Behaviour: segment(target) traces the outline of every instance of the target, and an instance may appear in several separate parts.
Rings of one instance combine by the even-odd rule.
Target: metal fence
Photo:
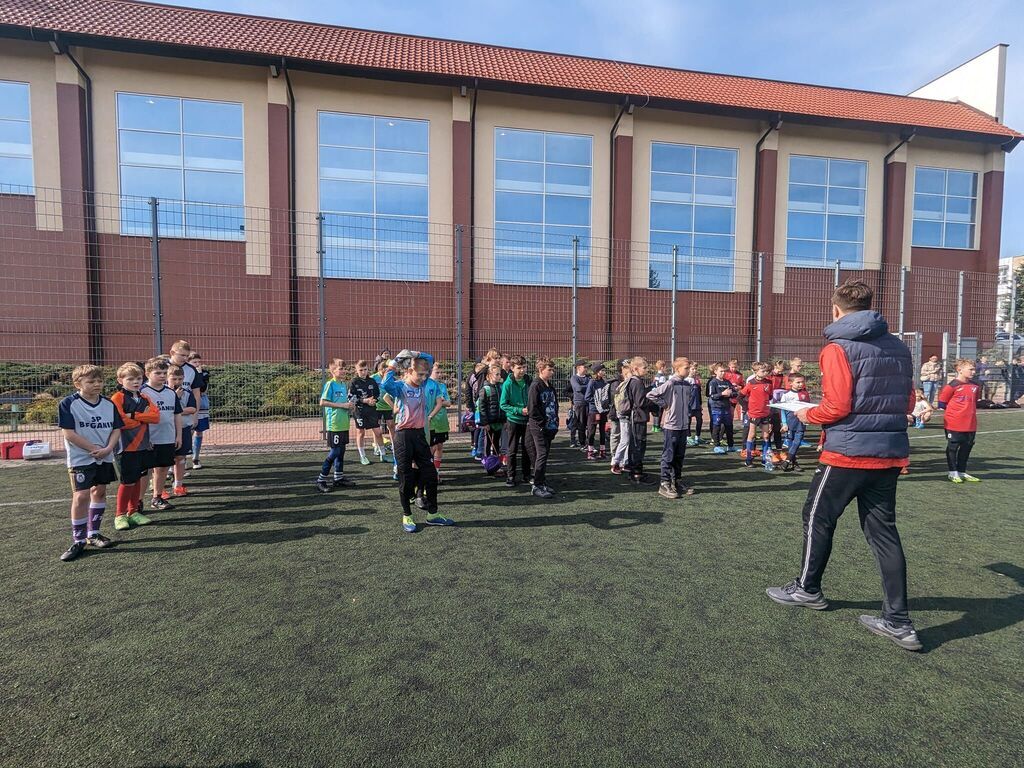
[[[1024,374],[1008,360],[1021,352],[995,343],[996,274],[930,268],[851,269],[840,263],[796,267],[777,254],[693,249],[688,243],[608,241],[583,230],[510,226],[499,230],[439,224],[403,215],[361,215],[201,204],[36,188],[33,195],[0,196],[0,440],[48,439],[57,443],[54,419],[57,400],[71,391],[70,370],[87,361],[109,367],[111,388],[116,366],[166,352],[178,338],[189,341],[211,371],[209,447],[226,448],[312,444],[320,439],[319,393],[328,361],[339,356],[348,364],[406,347],[430,351],[440,360],[454,398],[471,366],[490,348],[514,355],[553,357],[563,381],[576,357],[603,362],[640,354],[653,362],[685,354],[706,369],[714,361],[804,358],[813,388],[822,328],[830,321],[830,297],[837,283],[855,275],[870,282],[893,331],[903,334],[919,359],[933,352],[948,364],[957,357],[988,356],[993,377],[1002,376],[998,397],[1020,397]]]

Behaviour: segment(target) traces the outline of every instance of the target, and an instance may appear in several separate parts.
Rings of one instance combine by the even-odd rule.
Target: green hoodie
[[[523,424],[527,423],[527,417],[523,412],[527,405],[528,377],[524,376],[523,380],[516,382],[514,376],[509,375],[502,386],[500,397],[500,406],[506,415],[509,422],[517,424]]]

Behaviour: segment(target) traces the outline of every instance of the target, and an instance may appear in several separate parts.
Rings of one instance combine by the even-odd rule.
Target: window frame
[[[157,198],[182,203],[180,233],[160,231],[160,238],[191,240],[205,240],[243,242],[247,240],[246,221],[246,174],[245,104],[241,101],[191,97],[117,90],[114,95],[116,144],[119,195],[122,200],[120,230],[122,236],[151,236],[134,232],[126,232],[123,211],[125,198],[139,200],[143,198],[123,192],[123,167],[162,170],[176,170],[181,172],[181,197],[177,199]],[[178,131],[151,129],[122,128],[120,122],[119,99],[122,95],[158,99],[173,99],[177,101],[180,127]],[[157,166],[138,163],[126,163],[121,160],[122,140],[122,131],[133,133],[146,133],[180,137],[181,161],[180,166]],[[185,136],[234,140],[241,142],[241,171],[186,167]],[[186,132],[184,124],[184,105],[186,101],[236,106],[240,109],[241,135],[197,133]],[[242,181],[242,201],[238,204],[226,204],[187,199],[185,192],[187,171],[240,176]],[[206,206],[213,208],[243,208],[241,228],[237,233],[227,229],[217,232],[205,230],[200,234],[189,234],[187,208],[189,204]]]
[[[973,251],[978,249],[979,225],[979,201],[981,189],[980,171],[973,170],[925,165],[914,165],[914,184],[910,199],[911,207],[910,226],[910,242],[912,248],[928,248],[948,250]],[[965,224],[965,222],[949,221],[947,217],[947,200],[951,198],[969,200],[973,203],[971,220],[968,224],[970,235],[970,243],[966,246],[946,245],[946,224]],[[916,217],[916,198],[920,194],[943,199],[941,220],[931,219],[920,219]],[[950,172],[970,174],[973,178],[973,188],[974,192],[973,196],[951,195],[946,192],[948,181],[948,173]],[[918,173],[920,169],[942,172],[944,181],[942,195],[928,192],[918,192]],[[914,241],[914,226],[917,221],[940,224],[941,240],[940,244],[919,244]]]
[[[786,236],[785,259],[787,266],[809,268],[832,268],[837,260],[828,258],[828,247],[830,243],[856,244],[860,246],[860,259],[856,262],[839,259],[841,268],[859,270],[864,268],[867,232],[871,164],[869,160],[856,158],[806,154],[795,152],[788,155],[786,195]],[[825,191],[824,210],[820,212],[792,210],[791,188],[794,183],[804,186],[822,187]],[[832,188],[838,189],[862,191],[864,196],[863,212],[859,214],[833,213],[829,211],[829,193]],[[826,161],[826,178],[824,185],[804,182],[794,182],[792,178],[792,162],[794,158],[821,160]],[[794,213],[806,213],[823,216],[823,238],[794,237],[789,226],[790,216]],[[862,164],[864,168],[864,187],[853,187],[831,183],[831,161]],[[829,216],[857,217],[861,218],[861,237],[860,241],[833,239],[829,238]],[[793,259],[790,254],[790,241],[822,243],[822,260],[819,265],[804,259]]]
[[[33,122],[32,99],[32,86],[30,82],[25,81],[0,78],[0,83],[5,83],[24,86],[26,90],[28,111],[28,120],[22,120],[18,118],[0,118],[6,121],[27,123],[29,131],[29,153],[28,157],[31,176],[31,183],[27,185],[20,185],[8,184],[0,180],[0,194],[13,196],[36,197],[36,184],[34,160],[35,154],[34,138],[32,131]],[[17,159],[25,159],[24,155],[16,155],[5,153],[0,153],[0,157],[7,157]]]
[[[677,290],[696,292],[732,293],[735,289],[735,274],[736,234],[738,219],[739,195],[740,148],[685,142],[657,140],[651,139],[649,148],[648,191],[648,274],[647,289],[652,290],[672,290],[672,277],[670,272],[667,285],[654,287],[650,285],[652,263],[667,264],[671,269],[672,259],[671,254],[655,253],[652,247],[654,233],[678,234],[689,239],[690,244],[680,248],[677,264]],[[689,203],[682,203],[694,209],[699,205],[731,210],[732,214],[731,234],[725,235],[715,232],[698,232],[696,226],[696,211],[691,209],[691,222],[689,231],[656,229],[653,223],[653,205],[667,201],[655,201],[653,185],[656,173],[660,174],[691,177],[691,198]],[[657,146],[685,147],[693,151],[693,169],[691,173],[655,170],[654,155]],[[731,205],[697,202],[697,178],[728,179],[733,182],[733,201]],[[730,177],[697,172],[697,152],[702,149],[732,152],[734,157],[734,175]],[[725,252],[729,256],[718,259],[712,257],[695,255],[693,241],[698,236],[730,237],[733,247]],[[713,267],[729,267],[728,287],[698,287],[695,282],[699,267],[706,266]],[[678,282],[684,278],[684,267],[689,269],[689,287],[680,287]],[[718,249],[695,249],[704,251]]]
[[[356,280],[430,282],[431,232],[430,227],[431,177],[431,122],[430,118],[374,114],[325,109],[316,109],[317,146],[317,204],[319,213],[341,216],[357,216],[369,219],[372,230],[373,276],[337,274],[328,274],[325,267],[324,278],[347,280]],[[321,116],[326,114],[370,119],[373,123],[372,138],[373,145],[369,148],[372,162],[369,181],[333,179],[323,176],[321,155],[323,147],[366,150],[367,147],[346,144],[324,143],[321,131]],[[423,245],[425,271],[423,277],[404,275],[400,277],[378,274],[378,261],[382,247],[378,241],[377,218],[390,219],[412,219],[426,223],[426,241]],[[321,196],[321,184],[325,180],[370,183],[373,213],[363,213],[329,210],[324,208]],[[424,123],[426,127],[426,151],[377,149],[376,123],[377,119]],[[426,191],[426,212],[423,217],[403,214],[378,214],[377,209],[377,184],[407,186],[423,186]],[[378,151],[425,155],[426,159],[426,182],[380,181],[376,179]],[[323,257],[326,264],[328,247],[325,243]],[[335,246],[342,251],[346,246]]]
[[[593,271],[594,165],[594,135],[586,133],[497,125],[493,128],[492,189],[493,219],[493,283],[503,285],[518,285],[552,287],[571,287],[573,282],[548,282],[546,277],[549,254],[546,242],[549,227],[570,227],[583,228],[583,225],[573,225],[547,222],[547,198],[549,194],[561,197],[570,197],[588,201],[588,214],[586,243],[580,243],[578,249],[577,268],[585,276],[577,281],[577,287],[587,288],[593,286]],[[522,276],[514,280],[499,279],[498,260],[500,249],[497,244],[499,240],[506,239],[502,232],[508,232],[508,239],[513,239],[514,229],[503,230],[502,225],[540,227],[540,272],[537,280],[524,280]],[[499,189],[498,162],[515,162],[539,164],[542,170],[542,185],[539,192],[518,192]],[[498,197],[499,193],[540,195],[542,204],[540,222],[503,220],[497,218]],[[540,136],[543,149],[542,160],[520,160],[499,157],[497,140],[500,131],[535,134]],[[548,193],[547,169],[549,164],[553,166],[575,168],[585,168],[590,172],[589,191],[587,195],[561,192]],[[588,164],[548,162],[547,157],[547,139],[548,135],[589,139]]]

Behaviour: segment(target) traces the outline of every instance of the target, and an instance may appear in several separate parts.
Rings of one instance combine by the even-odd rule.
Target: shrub
[[[25,421],[28,423],[54,425],[57,423],[59,400],[48,394],[44,393],[36,396],[28,405],[25,412]]]

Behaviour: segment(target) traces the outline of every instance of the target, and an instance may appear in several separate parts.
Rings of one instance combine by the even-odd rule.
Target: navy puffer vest
[[[888,333],[887,321],[877,311],[863,310],[847,314],[824,329],[824,336],[844,350],[853,374],[852,410],[850,414],[834,424],[826,425],[824,450],[852,457],[905,458],[910,454],[907,432],[907,412],[914,379],[914,366],[910,351],[902,341]]]

